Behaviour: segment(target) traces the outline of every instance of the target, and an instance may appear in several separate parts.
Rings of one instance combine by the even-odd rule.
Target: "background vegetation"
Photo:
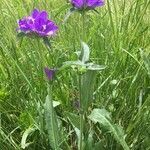
[[[63,62],[76,59],[75,52],[81,48],[80,43],[82,24],[81,16],[77,13],[72,14],[64,25],[63,22],[65,15],[71,6],[64,0],[33,0],[0,0],[0,91],[0,150],[7,150],[21,149],[21,140],[24,132],[35,124],[38,129],[29,136],[27,141],[32,143],[26,149],[49,149],[48,136],[42,127],[44,124],[44,119],[39,121],[42,110],[41,104],[45,102],[45,98],[47,94],[47,87],[43,70],[43,66],[56,67],[60,67]],[[91,60],[97,64],[107,65],[106,69],[98,74],[96,78],[96,83],[94,87],[94,100],[92,108],[104,108],[110,112],[114,123],[122,126],[125,133],[125,139],[130,148],[134,150],[150,150],[150,49],[149,41],[150,37],[150,22],[149,18],[150,10],[150,0],[107,0],[105,6],[96,10],[100,13],[98,14],[92,11],[88,12],[86,19],[86,42],[89,46],[91,51]],[[65,112],[71,112],[78,113],[78,109],[74,105],[79,96],[76,84],[76,75],[73,70],[66,69],[63,73],[58,75],[58,79],[54,82],[53,99],[60,102],[60,106],[56,108],[57,115],[62,119],[61,129],[64,133],[64,139],[71,145],[70,149],[76,149],[77,139],[73,128],[69,121]],[[18,38],[16,32],[17,24],[17,20],[29,14],[35,8],[44,9],[48,11],[50,18],[56,22],[59,27],[59,31],[56,37],[51,40],[53,50],[49,53],[42,40],[29,38]],[[95,139],[100,140],[102,145],[101,149],[111,150],[121,150],[122,148],[109,132],[99,125],[95,125]],[[69,149],[69,146],[66,146],[62,149]]]

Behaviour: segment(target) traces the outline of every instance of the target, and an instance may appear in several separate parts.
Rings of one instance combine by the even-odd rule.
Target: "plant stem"
[[[83,9],[82,16],[82,41],[85,42],[86,42],[86,26],[84,25],[86,24],[85,20],[86,22],[85,17],[85,13],[86,13]]]
[[[82,143],[83,139],[83,134],[84,120],[84,113],[82,109],[82,90],[81,85],[82,87],[81,83],[82,85],[81,75],[79,72],[79,86],[80,100],[80,143],[79,150],[82,150],[83,148],[83,141]]]
[[[80,115],[80,150],[84,149],[83,148],[83,141],[82,143],[83,139],[83,134],[84,120],[84,113],[81,112]]]
[[[55,63],[56,65],[55,61],[54,57],[55,59],[54,54],[53,48],[50,42],[48,41],[50,40],[47,40],[47,44],[45,44],[45,48],[47,49],[49,56],[49,57],[51,61],[51,66],[54,67],[55,67]]]
[[[83,150],[83,140],[84,130],[84,126],[85,112],[83,111],[82,100],[82,86],[81,88],[82,84],[82,76],[79,72],[79,86],[80,100],[80,139],[79,150]],[[83,9],[82,16],[82,41],[86,42],[86,29],[85,14],[86,13]]]

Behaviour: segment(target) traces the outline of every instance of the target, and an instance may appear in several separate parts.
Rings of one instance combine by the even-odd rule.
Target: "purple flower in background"
[[[95,9],[97,7],[103,6],[105,4],[104,1],[105,0],[71,0],[71,4],[74,5],[72,6],[78,9]]]
[[[37,35],[42,37],[46,37],[54,35],[57,30],[58,30],[58,26],[52,21],[48,19],[48,15],[46,11],[39,11],[38,9],[34,9],[31,14],[30,16],[24,17],[24,18],[19,20],[18,22],[18,26],[19,26],[17,30],[21,30],[19,31],[26,33],[31,33],[31,34],[33,33]]]
[[[44,69],[46,76],[48,80],[52,80],[55,74],[56,70],[57,69],[50,69],[46,67]]]

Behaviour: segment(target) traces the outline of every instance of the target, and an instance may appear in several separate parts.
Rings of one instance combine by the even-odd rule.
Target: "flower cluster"
[[[48,19],[48,15],[46,11],[40,11],[36,9],[34,9],[31,14],[30,16],[24,17],[24,18],[19,20],[18,23],[18,30],[22,31],[20,32],[35,34],[42,37],[46,37],[54,35],[57,30],[58,30],[58,26],[52,21]]]
[[[74,7],[81,10],[84,9],[95,9],[97,7],[103,6],[104,4],[104,0],[71,0],[71,2],[73,6]]]

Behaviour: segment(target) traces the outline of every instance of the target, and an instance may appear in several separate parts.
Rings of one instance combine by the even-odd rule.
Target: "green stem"
[[[55,62],[54,58],[55,58],[53,54],[54,54],[53,48],[52,47],[50,42],[48,45],[45,45],[47,50],[49,54],[49,59],[51,60],[51,64],[53,68],[54,67],[56,63]],[[48,42],[49,42],[49,41],[48,40]]]
[[[84,130],[85,112],[83,111],[82,100],[82,87],[81,89],[82,83],[82,76],[79,72],[79,86],[80,100],[80,137],[79,150],[83,150],[83,140]],[[86,42],[86,22],[85,15],[86,13],[83,9],[82,16],[82,41]]]
[[[82,41],[85,42],[86,42],[86,23],[85,16],[86,18],[85,13],[86,13],[83,9],[82,16]]]
[[[80,100],[80,143],[79,150],[82,150],[83,148],[83,134],[84,130],[83,132],[84,122],[84,113],[82,109],[82,90],[81,85],[82,87],[81,83],[82,85],[81,81],[82,83],[81,74],[79,74],[79,86]]]
[[[41,65],[41,66],[43,70],[43,66],[45,65],[45,58],[43,50],[42,52],[41,42],[40,44],[40,39],[37,39],[38,51],[38,53]]]
[[[84,149],[83,148],[83,141],[82,143],[83,139],[83,134],[84,120],[84,115],[81,111],[80,116],[80,150]]]

